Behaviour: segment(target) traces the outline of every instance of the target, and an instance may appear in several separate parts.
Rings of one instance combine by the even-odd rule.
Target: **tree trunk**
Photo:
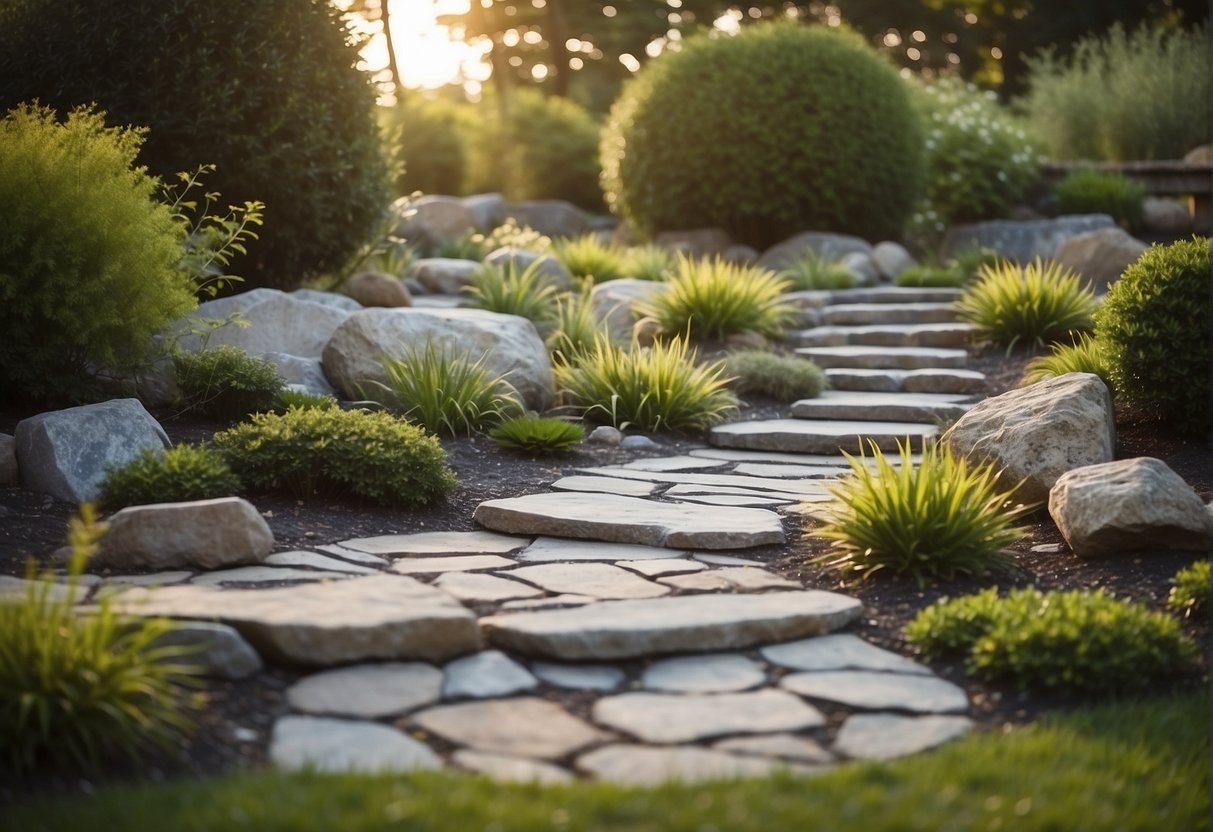
[[[564,0],[547,0],[549,31],[548,35],[553,66],[552,89],[553,94],[560,97],[568,97],[570,71],[568,51],[566,45],[569,33],[564,7]]]
[[[393,91],[398,97],[402,94],[403,88],[402,79],[400,75],[391,29],[390,6],[392,0],[380,0],[380,15],[383,25],[383,30],[386,41],[386,48],[393,87]]]

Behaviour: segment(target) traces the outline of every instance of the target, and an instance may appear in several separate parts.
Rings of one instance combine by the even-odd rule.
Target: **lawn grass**
[[[1209,695],[1185,695],[1090,708],[1011,732],[975,735],[934,752],[890,763],[849,765],[823,775],[804,778],[788,776],[696,786],[668,785],[648,791],[585,783],[560,787],[499,784],[483,778],[451,774],[396,776],[333,776],[269,773],[241,774],[210,781],[106,789],[93,799],[46,799],[0,812],[0,828],[18,830],[227,830],[463,830],[581,830],[767,832],[783,830],[943,831],[1002,830],[1129,830],[1183,832],[1209,828]]]

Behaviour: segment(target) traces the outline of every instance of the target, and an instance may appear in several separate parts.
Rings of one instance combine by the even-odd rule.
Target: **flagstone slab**
[[[943,348],[915,347],[880,347],[856,345],[845,345],[834,347],[807,347],[795,349],[795,353],[811,360],[823,369],[841,368],[862,369],[891,369],[912,370],[926,368],[964,368],[967,362],[967,353],[963,350]]]
[[[460,749],[453,754],[451,759],[454,764],[469,771],[486,775],[497,781],[520,783],[537,783],[545,785],[554,785],[572,782],[574,778],[570,772],[556,765],[527,759]]]
[[[863,670],[929,675],[933,672],[919,663],[893,652],[875,646],[853,634],[830,634],[802,640],[769,646],[761,649],[761,654],[767,661],[789,669],[802,671]]]
[[[853,304],[857,303],[872,304],[941,303],[951,303],[962,295],[962,290],[950,287],[920,287],[876,286],[837,290],[823,291],[824,298],[823,305],[832,304]]]
[[[564,664],[545,662],[534,662],[531,668],[533,673],[544,682],[554,687],[573,690],[615,691],[626,681],[626,675],[622,669],[608,665]]]
[[[743,755],[783,759],[811,765],[824,765],[837,761],[834,756],[811,738],[785,733],[778,734],[734,737],[716,742],[712,747],[717,750]]]
[[[846,420],[901,422],[928,422],[957,419],[967,411],[971,405],[964,404],[960,396],[944,394],[861,392],[826,390],[815,398],[798,400],[791,405],[792,416],[802,419]]]
[[[297,567],[320,570],[331,572],[343,572],[353,574],[377,574],[380,570],[372,567],[352,563],[342,559],[308,551],[290,551],[271,554],[262,562],[268,566],[285,567]]]
[[[443,681],[443,672],[428,663],[397,663],[361,664],[322,672],[305,677],[286,690],[286,700],[293,710],[311,714],[368,719],[377,719],[400,715],[440,700]]]
[[[736,465],[733,471],[739,475],[766,478],[785,478],[831,480],[851,470],[842,456],[836,457],[840,464],[829,466],[818,466],[772,463],[743,462]],[[822,482],[822,488],[832,483]]]
[[[475,509],[474,518],[481,525],[504,532],[581,538],[675,548],[731,549],[783,543],[784,533],[778,514],[765,509],[697,506],[680,503],[658,503],[636,498],[611,495],[564,492],[493,500],[482,503]]]
[[[808,590],[749,595],[703,595],[624,601],[605,601],[576,608],[497,615],[480,619],[485,638],[494,646],[526,655],[569,661],[599,661],[676,653],[709,652],[736,649],[814,635],[838,629],[859,617],[863,607],[857,599],[831,592]]]
[[[521,610],[536,610],[580,606],[592,603],[598,600],[590,596],[575,594],[564,594],[556,596],[549,596],[509,601],[501,604],[500,611]]]
[[[692,741],[733,734],[756,734],[807,729],[825,725],[825,718],[817,709],[792,694],[773,688],[751,692],[737,693],[675,695],[643,692],[631,692],[600,698],[591,709],[592,719],[597,723],[628,734],[644,742],[659,744],[669,744]]]
[[[775,500],[785,504],[805,501],[810,502],[823,502],[832,499],[825,489],[818,493],[799,493],[753,489],[729,486],[673,485],[668,488],[662,496],[668,499],[689,500],[698,497],[743,497]]]
[[[833,702],[850,707],[866,709],[888,709],[922,713],[963,713],[969,710],[968,698],[963,689],[935,676],[853,670],[805,672],[786,675],[780,682],[781,687],[806,697]]]
[[[786,764],[756,757],[733,755],[720,751],[693,746],[655,747],[632,744],[613,744],[581,755],[576,761],[577,768],[598,780],[630,786],[651,786],[670,781],[676,781],[688,784],[745,777],[765,777],[778,770],[787,768]]]
[[[641,677],[641,685],[645,689],[670,693],[714,693],[742,691],[760,686],[766,682],[766,673],[760,665],[743,655],[734,653],[675,657],[658,661],[646,668]]]
[[[471,572],[512,567],[515,561],[496,555],[458,555],[456,556],[435,556],[415,558],[401,558],[391,565],[391,571],[402,574],[434,574],[452,572]]]
[[[829,467],[846,467],[845,459],[840,454],[806,454],[713,447],[692,449],[689,454],[706,458],[737,462],[768,463],[774,465],[784,464]]]
[[[102,579],[102,586],[120,586],[124,587],[149,586],[158,586],[184,583],[194,576],[193,572],[181,570],[176,570],[138,575],[113,575]]]
[[[540,683],[527,669],[499,651],[487,650],[449,662],[443,669],[445,680],[442,687],[442,699],[488,699],[532,691]]]
[[[823,489],[821,485],[811,481],[779,480],[723,474],[660,472],[635,471],[619,467],[605,467],[581,469],[598,476],[645,480],[661,483],[704,486],[713,488],[722,487],[736,487],[754,491],[769,490],[791,493],[811,495],[820,493]]]
[[[324,571],[271,566],[248,566],[200,573],[193,578],[191,583],[200,586],[273,584],[287,582],[312,582],[350,579],[352,575],[347,572]]]
[[[560,478],[549,486],[556,491],[566,491],[600,493],[639,497],[649,497],[657,488],[656,484],[642,481],[603,476],[589,476],[578,475]]]
[[[874,441],[881,450],[896,450],[899,442],[904,442],[908,436],[915,445],[923,438],[931,438],[938,434],[937,425],[907,422],[864,421],[822,421],[802,419],[775,419],[732,423],[716,426],[710,432],[710,441],[720,446],[812,453],[826,453],[842,451],[854,454],[867,449],[869,440]],[[823,489],[818,483],[814,488]]]
[[[766,563],[750,558],[745,558],[725,554],[707,553],[700,553],[693,556],[694,560],[707,564],[715,566],[746,566],[763,567]]]
[[[345,548],[376,555],[410,555],[414,556],[464,554],[505,554],[525,547],[530,541],[524,538],[512,537],[488,531],[466,532],[428,532],[412,534],[397,534],[347,540],[338,544]]]
[[[493,575],[474,572],[448,572],[441,575],[434,583],[436,587],[461,601],[473,603],[478,602],[496,602],[536,597],[544,594],[542,591],[524,583]]]
[[[797,347],[812,347],[854,345],[912,347],[960,347],[972,341],[980,330],[975,324],[964,322],[943,322],[908,324],[828,325],[786,334],[787,340]]]
[[[511,578],[528,582],[552,593],[576,593],[602,599],[633,599],[658,597],[669,593],[669,589],[614,565],[602,563],[550,563],[522,567],[511,570],[508,574]]]
[[[692,456],[683,455],[679,456],[652,458],[635,460],[620,466],[627,469],[654,472],[665,472],[688,471],[710,468],[717,468],[723,465],[723,461],[716,461]]]
[[[612,736],[571,715],[557,704],[532,697],[516,697],[442,705],[416,713],[410,719],[416,725],[449,741],[482,752],[508,756],[552,760],[562,758],[589,745],[609,740]]]
[[[675,589],[686,592],[724,592],[733,589],[733,585],[725,578],[718,575],[713,571],[671,576],[659,578],[659,582]]]
[[[770,589],[803,589],[802,585],[795,581],[788,579],[762,568],[751,566],[727,566],[713,570],[712,574],[722,577],[738,590],[745,591],[754,591]]]
[[[287,770],[312,769],[327,773],[359,772],[364,773],[397,772],[443,768],[441,761],[428,746],[397,730],[378,723],[303,716],[287,716],[275,721],[268,753],[275,766]]]
[[[796,500],[737,494],[712,494],[691,494],[678,496],[676,501],[681,502],[705,505],[744,507],[771,508],[778,509],[793,504]]]
[[[349,562],[371,566],[382,566],[386,567],[389,563],[388,559],[375,555],[346,548],[338,544],[327,544],[316,546],[317,551],[323,552]]]
[[[699,561],[683,559],[668,559],[666,560],[638,560],[618,561],[615,565],[638,573],[647,577],[654,578],[669,575],[698,572],[708,569],[708,565]]]
[[[926,368],[914,370],[846,368],[831,368],[825,370],[831,389],[842,391],[901,392],[969,395],[980,394],[985,389],[986,377],[980,372],[963,369]]]
[[[905,716],[890,714],[857,714],[849,717],[840,728],[833,747],[839,754],[856,759],[886,760],[922,752],[963,736],[973,728],[973,721],[964,716]]]
[[[405,576],[379,575],[269,589],[222,589],[191,585],[132,589],[114,598],[114,608],[130,614],[219,621],[235,627],[264,657],[304,665],[346,664],[371,659],[417,659],[439,661],[479,650],[480,638],[475,617],[447,594]]]
[[[539,537],[516,557],[519,562],[530,562],[648,560],[667,560],[687,557],[689,552],[669,548],[620,543],[614,543],[563,538]]]
[[[848,303],[828,305],[821,310],[822,324],[831,325],[907,324],[924,323],[940,323],[955,322],[956,314],[950,303],[924,302],[908,302],[895,304],[877,303]]]

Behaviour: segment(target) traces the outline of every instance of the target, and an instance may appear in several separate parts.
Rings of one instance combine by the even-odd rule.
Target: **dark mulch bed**
[[[992,585],[1036,585],[1044,589],[1104,588],[1117,596],[1143,601],[1156,609],[1164,606],[1173,573],[1192,562],[1195,556],[1146,552],[1092,561],[1079,560],[1067,550],[1050,518],[1043,512],[1027,519],[1024,537],[1015,548],[1016,572],[980,580],[969,579],[922,587],[910,580],[884,577],[845,586],[837,574],[811,561],[825,550],[825,542],[809,534],[803,519],[788,517],[789,545],[748,551],[746,556],[766,561],[778,572],[813,587],[845,591],[862,598],[868,614],[856,629],[863,637],[891,649],[907,652],[901,630],[919,609],[945,595],[956,597]],[[486,437],[443,441],[461,485],[445,503],[419,510],[401,510],[326,500],[304,502],[276,495],[251,495],[272,528],[279,550],[330,543],[353,537],[432,530],[471,530],[473,509],[483,500],[543,491],[554,480],[578,467],[624,462],[638,457],[673,454],[702,443],[701,437],[656,437],[660,450],[641,452],[587,445],[560,460],[537,459],[501,451]],[[301,674],[277,668],[241,682],[208,683],[209,705],[182,757],[133,770],[126,764],[117,765],[101,780],[156,779],[184,775],[209,775],[264,763],[270,725],[286,710],[283,692]],[[44,565],[63,543],[65,525],[75,506],[17,488],[0,489],[0,574],[22,574],[29,557]],[[1213,452],[1206,443],[1179,440],[1147,421],[1123,413],[1119,425],[1117,457],[1150,456],[1160,457],[1189,482],[1205,501],[1213,500]],[[939,673],[968,688],[978,721],[988,726],[1028,721],[1049,710],[1083,704],[1079,701],[989,688],[967,680],[960,665],[938,666]],[[987,347],[973,349],[970,366],[989,376],[987,395],[1015,387],[1028,357]],[[95,787],[89,781],[64,773],[41,773],[36,783],[0,785],[0,801],[44,790],[88,791]],[[158,414],[173,441],[198,441],[222,426]],[[743,408],[742,419],[786,416],[787,408],[770,401],[751,401]],[[24,412],[0,409],[0,432],[11,433]],[[1208,645],[1209,623],[1190,621],[1185,626],[1203,644]],[[557,697],[576,713],[588,706],[576,693]],[[1178,680],[1180,686],[1202,685],[1204,677]]]

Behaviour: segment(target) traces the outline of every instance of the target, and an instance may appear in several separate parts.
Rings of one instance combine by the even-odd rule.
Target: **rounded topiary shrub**
[[[651,62],[627,85],[612,110],[602,141],[603,184],[609,206],[641,232],[714,226],[726,229],[736,240],[764,248],[801,230],[842,231],[875,240],[898,237],[922,186],[924,167],[922,133],[904,84],[894,69],[854,35],[822,27],[781,24],[750,27],[737,36],[691,39],[681,51],[668,53]]]
[[[1195,435],[1210,430],[1210,242],[1205,238],[1197,238],[1168,245],[1151,247],[1110,286],[1107,297],[1095,315],[1096,339],[1119,401],[1140,412],[1174,424],[1181,431]]]
[[[192,279],[180,269],[185,231],[166,206],[156,200],[156,182],[134,165],[143,135],[137,131],[105,127],[101,114],[77,108],[61,123],[50,109],[23,105],[0,117],[0,401],[19,398],[35,400],[88,398],[95,393],[93,379],[100,368],[119,371],[136,370],[147,356],[153,333],[195,306]]]
[[[324,0],[140,0],[25,0],[0,10],[0,109],[31,99],[62,109],[92,102],[107,111],[110,124],[147,126],[151,130],[139,161],[162,178],[212,162],[218,167],[206,184],[234,205],[255,199],[265,203],[265,222],[258,243],[230,267],[252,285],[291,288],[310,275],[336,270],[366,239],[391,198],[368,78],[354,67],[358,57],[336,9]]]

